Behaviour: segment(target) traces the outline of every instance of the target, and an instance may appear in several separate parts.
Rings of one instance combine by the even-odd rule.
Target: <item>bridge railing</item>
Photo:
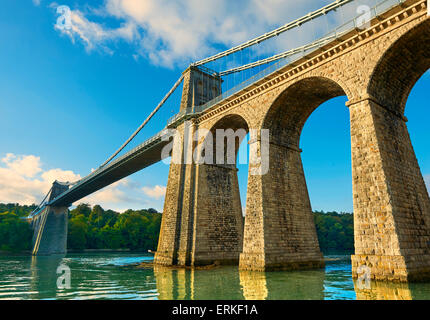
[[[200,106],[195,106],[193,110],[189,109],[181,111],[169,119],[166,126],[171,126],[182,119],[186,116],[194,116],[199,114],[228,98],[248,87],[258,81],[274,73],[287,65],[298,61],[310,53],[321,48],[331,41],[363,26],[363,19],[361,14],[359,15],[331,31],[324,36],[313,42],[303,46],[290,50],[279,55],[280,57],[277,62],[270,65],[260,72],[214,98],[208,102]],[[388,11],[394,7],[406,1],[407,0],[380,0],[374,7],[370,8],[370,20],[375,18]]]

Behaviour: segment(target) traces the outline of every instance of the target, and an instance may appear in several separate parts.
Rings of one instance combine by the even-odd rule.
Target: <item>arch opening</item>
[[[368,93],[384,106],[402,115],[403,115],[407,99],[413,87],[418,80],[430,67],[430,20],[427,19],[409,31],[392,44],[381,58],[373,72],[368,87]]]
[[[306,121],[315,109],[323,103],[333,98],[347,95],[340,85],[331,79],[320,77],[313,77],[301,80],[285,90],[276,100],[268,112],[264,121],[263,127],[270,129],[270,136],[271,142],[278,143],[287,143],[297,147],[299,146],[300,135]]]
[[[239,189],[239,193],[243,216],[245,216],[246,210],[246,200],[249,163],[249,138],[250,140],[249,127],[247,121],[239,115],[234,114],[232,115],[228,115],[217,122],[211,129],[211,133],[213,137],[213,145],[214,143],[213,152],[214,157],[213,160],[215,164],[217,161],[217,145],[220,141],[217,140],[217,130],[231,130],[230,132],[234,137],[234,153],[228,148],[229,138],[221,133],[218,138],[224,139],[223,143],[224,147],[222,153],[224,160],[224,165],[231,166],[232,168],[236,168]],[[219,154],[220,150],[218,150],[218,156],[220,159]],[[227,153],[231,152],[231,156]],[[232,141],[231,136],[229,141]]]
[[[430,67],[417,81],[412,88],[407,98],[405,106],[405,115],[408,120],[406,124],[410,135],[411,140],[425,183],[428,193],[430,193],[430,152],[428,152],[428,148],[430,139],[430,133],[428,129],[428,122],[430,118],[430,110],[427,106],[426,102],[430,100],[430,97],[428,89],[430,88]]]
[[[352,179],[350,121],[349,110],[345,105],[347,101],[346,96],[340,96],[329,100],[320,105],[308,118],[301,133],[300,142],[302,161],[317,233],[320,249],[324,255],[350,255],[354,253],[353,197]]]

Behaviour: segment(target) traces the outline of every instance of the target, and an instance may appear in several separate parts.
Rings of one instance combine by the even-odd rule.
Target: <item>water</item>
[[[371,290],[357,290],[352,280],[349,256],[328,256],[325,269],[320,270],[289,272],[242,272],[236,267],[224,266],[209,270],[187,270],[158,267],[154,269],[140,269],[129,265],[152,260],[152,256],[128,253],[90,253],[86,254],[72,254],[62,257],[0,256],[0,299],[236,299],[329,299],[430,299],[430,283],[422,284],[373,284]],[[57,269],[60,264],[66,264],[71,270],[71,289],[57,289],[57,280],[61,273],[57,274]]]

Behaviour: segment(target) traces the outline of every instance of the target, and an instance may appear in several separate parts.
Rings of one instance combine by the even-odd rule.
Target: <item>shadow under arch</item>
[[[430,19],[427,19],[404,34],[389,47],[379,61],[371,76],[367,90],[369,95],[385,107],[401,115],[403,115],[407,99],[413,87],[418,80],[430,67]]]
[[[240,260],[240,269],[245,270],[285,270],[319,268],[324,266],[324,260],[319,247],[317,235],[302,164],[299,145],[301,132],[306,121],[310,115],[319,105],[332,98],[346,95],[345,91],[337,82],[325,77],[309,77],[296,82],[284,90],[276,99],[268,111],[261,127],[269,130],[269,168],[268,173],[260,176],[249,176],[244,238],[244,250]]]

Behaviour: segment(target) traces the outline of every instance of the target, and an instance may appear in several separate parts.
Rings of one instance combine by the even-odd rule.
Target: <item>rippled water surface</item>
[[[357,290],[352,280],[349,256],[328,256],[325,269],[320,270],[289,272],[242,272],[236,267],[224,266],[209,270],[195,270],[171,269],[158,267],[154,269],[138,269],[131,264],[152,260],[152,256],[127,253],[98,253],[96,254],[70,254],[64,257],[0,256],[0,299],[358,299],[430,299],[430,284],[390,284],[372,283],[370,290]],[[57,289],[57,282],[62,273],[57,274],[57,267],[64,264],[70,268],[71,276],[70,289]]]

